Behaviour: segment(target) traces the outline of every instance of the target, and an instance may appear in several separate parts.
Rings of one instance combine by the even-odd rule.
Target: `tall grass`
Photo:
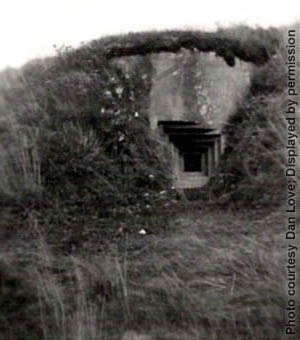
[[[0,169],[0,195],[2,199],[15,200],[19,200],[28,195],[38,196],[42,192],[41,163],[41,157],[39,148],[40,132],[39,128],[21,125],[18,119],[18,114],[27,114],[26,110],[18,113],[2,93],[0,97],[1,134],[0,141],[1,154]],[[17,82],[25,91],[25,84],[18,78]]]
[[[267,219],[248,216],[236,216],[229,213],[221,215],[207,212],[203,215],[188,217],[192,220],[181,221],[176,233],[163,239],[155,238],[144,243],[141,249],[135,239],[125,241],[125,252],[112,247],[108,252],[99,255],[81,256],[64,256],[54,253],[46,244],[39,231],[38,247],[30,266],[31,288],[38,296],[38,301],[34,308],[40,312],[35,322],[43,329],[43,339],[71,340],[120,339],[123,333],[130,330],[150,335],[159,339],[259,339],[263,333],[265,339],[283,339],[283,311],[285,298],[284,285],[285,276],[282,253],[284,245],[279,241],[280,237],[281,214],[277,213],[270,214]],[[247,235],[251,227],[251,234]]]

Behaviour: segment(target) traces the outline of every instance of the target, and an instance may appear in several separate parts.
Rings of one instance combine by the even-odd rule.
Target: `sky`
[[[263,27],[274,26],[280,26],[290,24],[300,19],[300,0],[283,1],[283,4],[272,1],[258,0],[244,1],[229,0],[225,1],[207,0],[187,0],[181,1],[171,0],[131,0],[9,0],[2,0],[0,6],[0,70],[9,67],[18,67],[31,59],[55,54],[54,46],[70,45],[76,47],[81,43],[107,35],[156,29],[179,28],[188,28],[208,30],[212,30],[219,26],[244,23],[253,26],[258,25]]]

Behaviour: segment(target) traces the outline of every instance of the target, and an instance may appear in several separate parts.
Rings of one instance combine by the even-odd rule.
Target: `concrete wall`
[[[152,55],[153,74],[152,79],[152,86],[150,96],[150,101],[149,116],[152,129],[156,129],[158,120],[180,120],[185,109],[183,95],[183,81],[184,79],[182,69],[182,55],[167,53]]]
[[[152,129],[156,129],[158,120],[195,120],[202,121],[220,130],[234,109],[237,102],[242,96],[249,84],[250,65],[236,60],[236,67],[229,67],[222,58],[217,57],[212,53],[207,53],[191,52],[187,50],[183,50],[177,54],[166,53],[158,54],[152,56],[153,74],[152,87],[150,97],[150,103],[149,114]]]

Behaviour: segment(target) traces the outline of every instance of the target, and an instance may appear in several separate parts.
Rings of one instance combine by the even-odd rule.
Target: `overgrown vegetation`
[[[2,89],[1,117],[4,117],[1,136],[3,149],[1,166],[2,180],[1,195],[1,205],[19,204],[24,205],[45,206],[52,209],[59,201],[59,210],[72,206],[72,214],[77,213],[85,215],[112,215],[129,206],[137,212],[148,204],[143,204],[145,194],[157,193],[171,187],[166,149],[150,135],[147,113],[151,74],[151,64],[148,58],[136,58],[128,63],[131,69],[127,72],[115,61],[109,62],[90,47],[82,47],[79,51],[66,48],[58,50],[58,56],[45,61],[38,60],[24,66],[10,86]]]
[[[136,55],[146,55],[150,53],[155,53],[168,52],[175,53],[184,48],[201,52],[214,52],[225,60],[229,66],[234,66],[236,58],[259,65],[263,64],[268,60],[269,56],[275,52],[274,47],[278,42],[278,37],[274,29],[265,30],[263,29],[252,29],[246,26],[242,26],[231,30],[223,30],[221,29],[217,32],[188,31],[172,30],[160,32],[133,33],[123,36],[110,37],[105,40],[92,42],[90,46],[101,46],[103,54],[106,58],[118,57]]]
[[[212,192],[219,197],[222,204],[232,204],[237,207],[246,205],[256,207],[263,205],[279,205],[285,196],[285,179],[284,175],[285,163],[286,124],[283,113],[285,108],[287,95],[286,86],[285,47],[282,39],[282,44],[277,44],[276,54],[263,66],[253,68],[249,90],[245,97],[238,105],[237,109],[224,127],[224,132],[226,140],[226,148],[218,175],[212,181]]]
[[[278,31],[242,28],[206,34],[195,32],[168,32],[131,35],[94,41],[75,50],[68,48],[59,49],[56,57],[31,62],[18,71],[11,70],[2,74],[0,116],[0,177],[1,238],[0,279],[1,288],[0,337],[6,340],[73,340],[120,339],[127,330],[145,334],[152,339],[238,339],[283,339],[284,279],[282,228],[284,217],[280,211],[249,209],[241,214],[228,210],[219,211],[215,201],[206,208],[197,203],[187,204],[179,200],[171,185],[167,150],[149,132],[147,112],[152,70],[148,52],[177,51],[182,47],[216,52],[232,65],[235,57],[261,64],[271,58],[266,65],[255,68],[249,93],[226,127],[227,147],[220,173],[212,182],[213,193],[221,197],[226,204],[233,201],[240,208],[250,201],[256,206],[265,202],[279,203],[280,199],[283,159],[284,122],[280,119],[285,97],[283,54],[278,50],[275,57],[270,58],[278,42]],[[122,62],[113,56],[127,56]]]

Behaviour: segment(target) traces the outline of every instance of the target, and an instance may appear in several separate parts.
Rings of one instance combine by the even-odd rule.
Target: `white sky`
[[[284,1],[280,4],[276,4],[276,0],[271,1],[257,0],[248,0],[246,5],[243,0],[226,0],[222,1],[210,0],[184,0],[180,1],[158,0],[66,0],[1,0],[0,7],[0,41],[1,45],[0,58],[0,69],[10,66],[16,67],[33,58],[46,56],[54,53],[53,45],[69,45],[76,46],[81,42],[101,37],[106,34],[152,29],[181,28],[213,29],[217,25],[225,26],[232,23],[244,23],[266,27],[271,25],[276,26],[292,23],[300,19],[300,0],[294,0]]]

